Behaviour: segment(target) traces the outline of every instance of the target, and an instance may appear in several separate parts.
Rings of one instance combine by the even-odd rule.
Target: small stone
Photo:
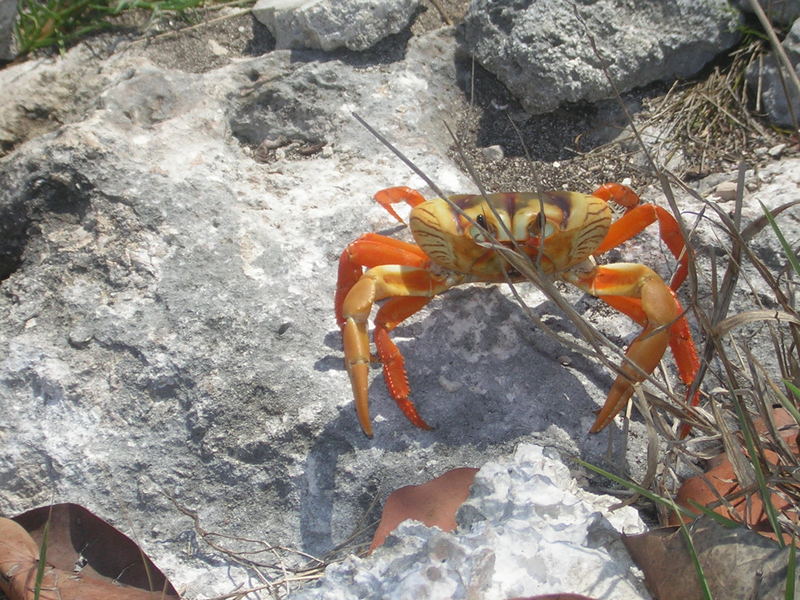
[[[719,202],[730,202],[735,200],[737,196],[737,183],[734,181],[724,181],[717,185],[714,190],[714,194],[719,198]]]
[[[68,342],[71,347],[78,349],[82,349],[88,347],[93,337],[93,333],[88,327],[80,325],[71,330],[68,335]]]
[[[488,161],[497,161],[501,160],[505,157],[503,148],[499,145],[491,145],[493,146],[483,147],[480,151],[483,158]]]
[[[566,366],[572,365],[572,361],[570,357],[566,355],[561,355],[557,359],[561,365]]]
[[[209,47],[212,53],[217,56],[225,56],[229,53],[227,49],[216,41],[211,38],[208,42]]]
[[[767,152],[770,157],[776,158],[780,157],[788,145],[784,143],[780,143],[770,148]]]

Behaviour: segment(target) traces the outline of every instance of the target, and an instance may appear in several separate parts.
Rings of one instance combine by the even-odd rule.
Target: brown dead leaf
[[[692,502],[709,507],[718,502],[721,497],[731,498],[726,505],[712,507],[715,512],[738,522],[746,523],[751,529],[774,539],[775,535],[768,520],[760,494],[743,494],[732,465],[725,452],[724,453],[708,462],[711,466],[704,476],[697,476],[686,480],[681,486],[675,499],[678,503],[697,514],[701,514],[699,510],[693,506]],[[799,452],[796,443],[797,427],[790,415],[784,409],[778,409],[772,414],[777,427],[784,429],[782,435],[793,452]],[[771,494],[771,502],[777,511],[792,520],[797,520],[798,515],[791,509],[792,505],[783,495]],[[778,453],[764,449],[764,457],[767,462],[774,465],[778,463]],[[676,525],[679,519],[675,514],[670,516],[670,525]],[[764,425],[757,421],[756,426],[763,432]],[[787,536],[785,541],[790,544],[791,538]],[[684,521],[689,521],[689,517],[684,517]]]
[[[0,587],[11,600],[32,600],[41,541],[45,524],[49,521],[48,541],[45,556],[47,565],[41,587],[40,599],[82,600],[177,600],[177,593],[163,574],[132,540],[84,508],[74,504],[61,504],[27,511],[13,520],[0,518]]]
[[[744,528],[727,529],[707,517],[701,517],[688,526],[694,546],[713,598],[743,598],[784,599],[786,568],[788,560],[788,549],[778,547],[775,542]],[[677,527],[669,527],[638,535],[623,536],[623,540],[633,559],[644,573],[647,587],[652,595],[660,600],[680,600],[703,597],[697,574],[682,535]]]
[[[421,522],[430,527],[435,526],[445,531],[453,531],[456,526],[455,516],[458,509],[468,497],[470,487],[478,469],[465,467],[451,470],[438,477],[423,484],[406,486],[392,492],[386,500],[381,519],[370,547],[370,552],[384,543],[387,536],[404,520],[413,519]]]

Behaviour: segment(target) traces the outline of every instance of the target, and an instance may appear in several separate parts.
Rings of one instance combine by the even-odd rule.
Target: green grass
[[[23,56],[35,50],[43,48],[57,48],[62,52],[70,45],[88,35],[111,27],[113,18],[127,11],[140,10],[149,12],[152,18],[163,12],[174,12],[181,14],[187,10],[201,7],[206,0],[37,0],[19,0],[19,15],[15,30],[19,55]]]

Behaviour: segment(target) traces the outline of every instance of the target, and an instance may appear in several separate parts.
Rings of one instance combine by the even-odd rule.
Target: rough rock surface
[[[496,75],[520,101],[526,110],[534,114],[549,112],[566,102],[594,101],[613,97],[614,91],[603,70],[604,62],[618,90],[626,91],[658,80],[692,76],[717,55],[734,44],[740,37],[737,26],[741,17],[725,0],[664,2],[657,0],[630,2],[622,0],[587,0],[577,3],[566,0],[472,0],[465,22],[465,38],[470,53],[487,69]],[[595,41],[600,57],[593,50],[589,36]]]
[[[782,73],[783,65],[773,51],[762,62],[752,64],[749,68],[747,74],[747,81],[754,94],[761,90],[761,100],[764,111],[771,122],[780,127],[793,127],[792,111],[796,119],[800,113],[800,94],[787,75]],[[792,26],[789,32],[781,43],[796,73],[800,73],[800,20],[796,20]]]
[[[354,50],[365,50],[388,35],[395,34],[406,28],[420,0],[259,0],[252,10],[257,19],[266,25],[276,40],[277,48],[306,48],[328,50],[343,48]]]
[[[757,0],[772,24],[785,26],[790,25],[798,18],[800,18],[800,0]],[[753,13],[754,11],[751,5],[751,0],[734,0],[731,4],[746,12]]]
[[[12,37],[17,11],[17,0],[0,0],[0,61],[14,59],[14,53],[12,49],[13,40]]]
[[[370,196],[388,185],[425,185],[352,119],[352,110],[366,117],[449,193],[475,189],[450,156],[451,140],[443,124],[469,105],[463,91],[469,69],[459,62],[453,32],[446,28],[373,53],[275,51],[262,56],[208,57],[198,66],[196,49],[213,48],[208,39],[190,52],[166,39],[117,47],[104,58],[102,42],[0,71],[3,156],[0,160],[0,443],[0,512],[9,516],[49,502],[79,502],[138,540],[187,598],[219,596],[241,586],[262,586],[261,574],[280,579],[281,566],[305,561],[285,549],[275,555],[251,539],[321,555],[348,539],[374,503],[398,487],[424,481],[456,466],[478,466],[531,440],[606,465],[609,436],[614,442],[613,467],[640,474],[645,463],[643,424],[635,419],[626,449],[617,442],[618,423],[596,437],[586,433],[613,379],[606,369],[536,330],[506,288],[476,285],[446,293],[394,332],[406,357],[415,401],[435,431],[414,430],[391,401],[378,370],[370,389],[376,437],[368,441],[358,428],[332,308],[338,254],[363,232],[408,235]],[[800,170],[795,159],[747,178],[754,195],[772,206],[796,195]],[[626,344],[638,328],[600,302],[563,288],[578,312],[618,344]],[[653,233],[645,233],[607,258],[646,262],[667,277],[675,263]],[[577,337],[574,326],[532,286],[518,286],[535,315],[570,340]],[[783,265],[765,233],[753,246],[777,269]],[[701,243],[702,252],[721,252],[712,227]],[[601,173],[579,191],[590,191],[606,177]],[[664,203],[662,194],[646,190],[644,198]],[[216,532],[213,548],[203,532]]]
[[[382,547],[366,558],[350,557],[342,563],[329,567],[318,586],[295,595],[296,600],[352,600],[365,598],[452,600],[472,598],[508,598],[569,592],[596,598],[631,599],[648,598],[641,575],[622,544],[619,533],[633,534],[643,532],[645,527],[634,509],[609,510],[618,500],[608,496],[599,496],[583,491],[571,476],[566,466],[539,445],[521,445],[512,457],[485,464],[477,474],[469,498],[459,511],[457,532],[449,533],[411,521],[404,522]]]
[[[356,421],[332,306],[338,256],[345,245],[366,231],[405,234],[369,196],[382,186],[421,183],[350,116],[355,109],[393,139],[446,190],[470,190],[471,182],[446,156],[450,141],[441,121],[465,101],[456,85],[453,35],[448,30],[411,40],[402,59],[368,69],[298,51],[279,51],[200,74],[157,67],[141,45],[94,64],[80,48],[53,60],[62,77],[81,76],[86,89],[101,89],[98,101],[85,103],[82,118],[26,140],[22,130],[0,164],[0,218],[4,279],[0,285],[0,398],[6,417],[0,427],[2,492],[0,511],[10,515],[53,501],[78,502],[133,535],[188,597],[227,593],[248,574],[207,547],[183,509],[195,512],[203,529],[323,554],[348,537],[375,497],[458,466],[478,466],[521,441],[538,439],[602,462],[607,438],[586,433],[611,381],[608,372],[577,354],[563,367],[564,348],[532,327],[508,292],[494,287],[455,290],[397,331],[395,337],[406,354],[415,398],[435,432],[414,430],[391,401],[379,374],[370,387],[376,436],[366,440]],[[536,312],[558,330],[575,333],[535,289],[522,290]],[[42,75],[22,64],[0,73],[0,88]],[[571,296],[588,317],[609,312],[574,292]],[[627,449],[635,471],[644,454],[634,441]],[[614,314],[612,328],[633,333],[636,327]],[[20,98],[20,103],[58,104],[40,95]],[[245,542],[228,539],[234,552],[250,548]],[[11,121],[28,112],[9,111]]]

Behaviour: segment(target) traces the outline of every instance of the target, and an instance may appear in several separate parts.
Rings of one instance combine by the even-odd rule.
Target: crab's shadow
[[[414,401],[423,417],[435,428],[431,431],[418,430],[406,420],[389,395],[378,367],[370,387],[370,409],[375,435],[370,440],[361,433],[351,401],[343,403],[338,417],[325,428],[308,454],[304,476],[301,527],[305,550],[317,554],[331,549],[345,534],[333,532],[333,514],[354,497],[340,478],[358,478],[360,510],[366,511],[373,497],[383,498],[394,489],[424,480],[458,466],[479,466],[496,455],[506,454],[520,441],[535,441],[590,458],[602,456],[607,441],[587,434],[598,401],[597,390],[608,390],[612,378],[603,369],[540,331],[525,315],[517,303],[495,288],[456,289],[433,301],[424,316],[411,319],[393,332],[393,337],[404,354]],[[554,330],[574,334],[571,324],[546,302],[532,308]],[[341,357],[325,356],[315,366],[320,370],[342,368]],[[418,457],[417,481],[409,481],[408,455]],[[325,340],[338,348],[339,340],[334,334]],[[351,394],[348,385],[342,393]]]

